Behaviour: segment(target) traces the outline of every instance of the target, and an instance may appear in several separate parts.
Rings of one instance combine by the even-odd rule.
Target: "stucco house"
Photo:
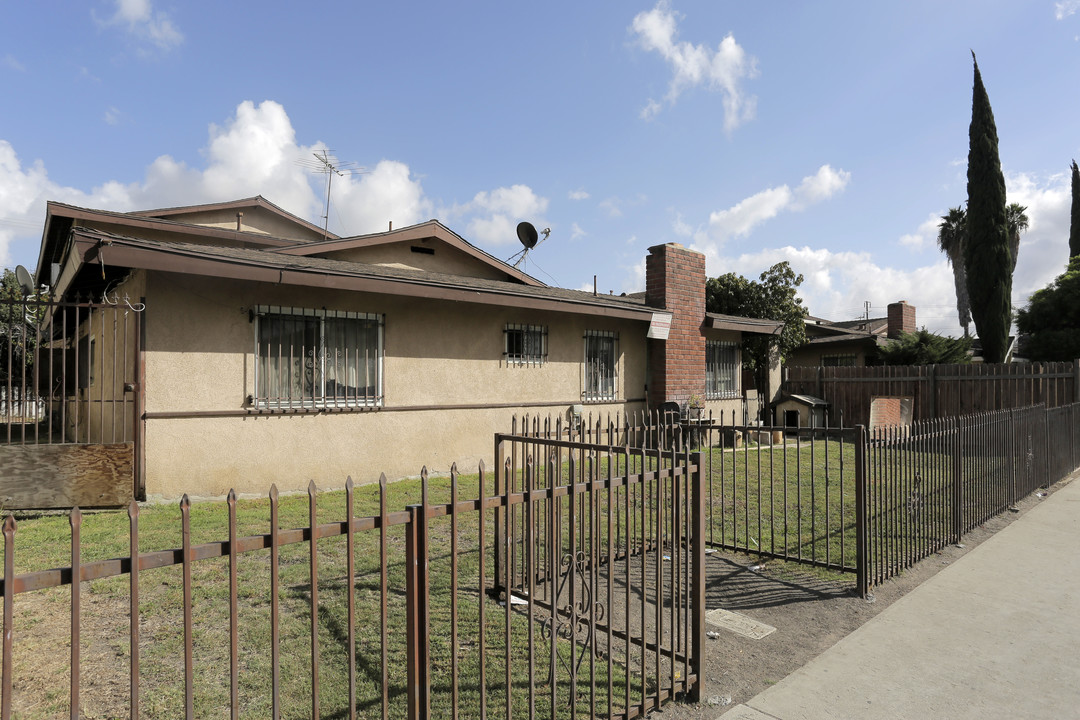
[[[36,279],[58,299],[128,297],[141,322],[128,377],[98,378],[100,397],[135,394],[137,412],[121,421],[133,424],[135,496],[219,495],[234,487],[239,492],[265,492],[272,481],[282,490],[303,488],[313,478],[319,486],[339,486],[349,474],[358,482],[416,474],[423,464],[435,471],[493,461],[493,433],[509,429],[513,416],[625,413],[702,396],[708,410],[730,414],[744,406],[739,345],[744,333],[776,333],[777,323],[705,313],[705,257],[673,243],[649,248],[645,294],[621,296],[551,287],[482,251],[437,221],[355,237],[337,237],[258,197],[231,202],[137,212],[108,212],[49,202]],[[87,363],[125,346],[88,313],[79,331]]]
[[[916,332],[916,308],[903,300],[888,305],[887,317],[842,321],[833,321],[811,316],[804,318],[807,342],[791,353],[786,362],[788,366],[860,367],[872,364],[878,348],[903,334]]]

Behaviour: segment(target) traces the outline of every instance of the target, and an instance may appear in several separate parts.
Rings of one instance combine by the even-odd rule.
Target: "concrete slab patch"
[[[753,639],[761,639],[774,632],[776,628],[739,613],[723,609],[714,609],[705,613],[706,623],[715,627],[729,630],[746,637]]]

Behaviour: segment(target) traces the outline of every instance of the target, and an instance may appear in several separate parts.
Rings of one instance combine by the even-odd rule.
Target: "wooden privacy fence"
[[[785,367],[782,393],[819,397],[827,401],[832,417],[842,416],[846,425],[869,425],[871,405],[875,398],[906,397],[913,399],[913,419],[924,420],[1042,404],[1052,408],[1080,401],[1080,362],[1059,363],[969,364],[910,366],[844,367]]]
[[[695,699],[700,695],[704,638],[704,554],[699,467],[685,451],[660,461],[578,443],[548,443],[539,454],[545,462],[504,463],[497,481],[480,466],[478,476],[433,478],[422,472],[420,502],[392,512],[388,504],[405,500],[383,477],[378,485],[320,497],[312,483],[306,498],[280,498],[273,488],[266,499],[240,500],[231,492],[226,506],[180,502],[179,547],[146,551],[138,504],[129,504],[128,552],[102,561],[100,549],[83,543],[84,517],[77,507],[70,512],[70,564],[62,568],[15,574],[17,558],[31,558],[36,548],[20,545],[18,525],[10,515],[5,522],[0,719],[21,715],[42,698],[21,700],[27,678],[17,675],[16,652],[41,626],[17,613],[28,593],[70,587],[70,637],[61,647],[29,646],[21,656],[70,652],[67,689],[51,712],[79,717],[90,694],[99,700],[106,683],[95,682],[104,668],[82,657],[84,623],[90,614],[85,592],[92,585],[123,600],[107,618],[116,651],[106,665],[127,664],[126,696],[115,713],[138,717],[194,717],[228,711],[230,717],[467,718],[639,717],[679,693]],[[495,564],[495,526],[520,540],[514,564]],[[208,528],[227,528],[227,539],[201,540]],[[500,445],[512,449],[522,438],[500,435]]]

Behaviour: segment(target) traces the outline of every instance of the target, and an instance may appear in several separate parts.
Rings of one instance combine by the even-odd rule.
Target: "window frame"
[[[251,309],[254,328],[254,392],[250,403],[258,409],[365,409],[383,406],[385,314],[282,306],[260,305]],[[279,363],[287,357],[291,365],[283,371],[287,377],[290,393],[288,397],[270,397],[263,366],[264,357],[269,363],[276,355],[264,353],[263,325],[272,318],[298,323],[317,321],[316,344],[309,350],[300,344],[300,354],[294,355],[295,347],[292,343],[287,348],[279,342],[277,358]],[[364,384],[365,393],[359,393],[359,378],[356,392],[352,395],[327,392],[328,382],[337,383],[337,374],[343,369],[346,374],[363,375],[365,380],[374,372],[373,384]],[[348,340],[332,348],[328,347],[327,321],[355,321],[353,347],[349,347]],[[298,397],[292,396],[296,369],[291,363],[299,359],[311,373],[311,390],[303,389]],[[361,345],[366,346],[370,341],[359,339],[373,330],[375,340],[374,353],[371,348],[363,347],[364,360],[354,368],[349,366],[349,359],[359,357]],[[333,361],[333,368],[328,364],[332,353],[335,360],[340,354],[343,358],[344,367]],[[303,357],[318,355],[318,368],[312,361],[304,362]],[[309,331],[305,328],[299,328],[303,334]]]
[[[740,386],[740,372],[741,366],[739,348],[739,344],[731,341],[706,340],[705,360],[706,380],[705,395],[706,399],[731,399],[741,397]],[[730,378],[724,378],[723,367],[730,364]],[[730,361],[726,362],[722,355],[731,352]],[[725,379],[730,380],[730,388],[725,388]]]
[[[593,403],[618,401],[619,395],[619,334],[613,331],[587,330],[583,336],[582,397],[583,401]],[[610,388],[599,387],[595,388],[590,388],[590,381],[597,379],[594,373],[590,371],[591,363],[599,364],[604,360],[598,354],[604,350],[603,346],[607,346],[610,351],[611,364],[609,381]],[[597,352],[597,358],[590,358],[590,351]],[[599,381],[606,386],[602,372]]]
[[[542,365],[547,362],[548,354],[548,326],[516,323],[507,323],[504,327],[504,346],[503,355],[508,366],[523,366]],[[512,353],[512,343],[511,338],[516,334],[520,334],[522,352]]]
[[[858,355],[853,353],[843,353],[839,354],[821,355],[821,367],[858,367]],[[851,362],[837,362],[827,363],[827,360],[847,360]]]

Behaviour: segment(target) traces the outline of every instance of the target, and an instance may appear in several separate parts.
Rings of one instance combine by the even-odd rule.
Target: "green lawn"
[[[534,678],[537,717],[550,717],[551,689],[546,683],[553,641],[538,622],[529,622],[525,606],[510,609],[480,592],[479,512],[461,512],[455,544],[449,516],[431,519],[430,589],[433,714],[448,718],[455,685],[462,717],[477,717],[482,694],[492,715],[505,716],[507,659],[510,664],[512,716],[527,717],[530,677]],[[31,603],[27,594],[15,597],[16,703],[19,717],[50,717],[67,712],[69,586],[32,592],[46,601]],[[182,572],[180,565],[140,573],[141,658],[140,675],[142,714],[152,717],[182,717],[184,706]],[[82,694],[84,703],[123,709],[127,701],[129,576],[123,575],[82,584],[83,633]],[[229,704],[229,560],[226,556],[192,563],[195,715],[218,716]],[[270,716],[272,664],[271,643],[270,549],[241,553],[237,564],[239,593],[239,697],[242,717],[263,718]],[[309,716],[311,709],[311,595],[309,545],[303,542],[280,547],[280,692],[282,717]],[[349,717],[346,537],[323,537],[317,543],[318,585],[319,704],[322,717]],[[381,584],[378,530],[354,534],[356,706],[359,717],[382,717]],[[389,716],[405,717],[406,661],[404,526],[388,530],[387,644]],[[16,574],[70,565],[70,530],[67,516],[41,516],[19,519],[15,542]],[[83,563],[128,555],[128,518],[125,512],[84,513],[81,530]],[[138,518],[141,553],[181,547],[180,510],[176,504],[142,507]],[[194,503],[190,511],[192,544],[222,541],[228,538],[228,511],[225,502]],[[607,708],[608,664],[603,657],[583,660],[579,676],[578,713],[595,704],[602,712]],[[611,684],[616,708],[623,706],[628,686],[632,704],[640,702],[639,651],[629,652],[636,669],[628,682],[625,671],[626,653],[615,639]],[[269,532],[269,499],[242,499],[237,504],[238,537]],[[291,494],[279,500],[279,528],[308,526],[308,496]],[[408,480],[387,485],[387,508],[392,512],[421,501],[420,480]],[[317,522],[335,523],[347,517],[343,490],[317,495]],[[379,515],[378,486],[365,486],[355,490],[354,516]],[[559,661],[555,687],[557,717],[569,716],[570,676]],[[494,510],[485,511],[485,575],[491,585]],[[450,480],[441,476],[430,480],[429,500],[432,505],[450,501]],[[480,687],[480,605],[485,610],[486,690]],[[459,501],[478,497],[478,476],[460,477]],[[47,676],[34,682],[35,697],[21,696],[20,672]],[[568,657],[577,645],[556,633],[556,652]],[[530,629],[535,650],[531,673],[528,658]],[[606,543],[606,528],[597,528],[602,548]],[[457,575],[457,594],[452,593],[453,565]],[[605,635],[598,642],[606,655]],[[598,689],[589,694],[590,678]]]

